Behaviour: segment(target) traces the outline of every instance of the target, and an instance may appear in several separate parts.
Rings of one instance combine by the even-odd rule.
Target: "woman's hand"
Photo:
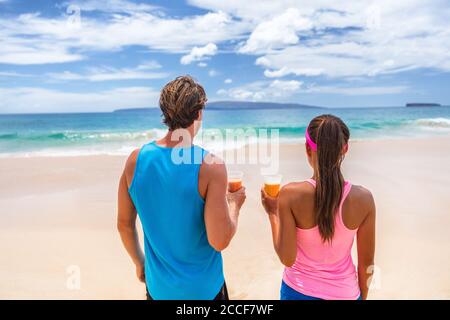
[[[278,197],[272,197],[265,192],[264,188],[262,188],[261,191],[261,201],[264,208],[266,212],[269,216],[273,215],[277,216],[278,214]]]

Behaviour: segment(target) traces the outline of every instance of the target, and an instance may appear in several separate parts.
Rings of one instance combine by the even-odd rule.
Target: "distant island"
[[[323,108],[323,107],[292,103],[261,102],[239,101],[215,101],[213,102],[208,102],[206,106],[206,110],[249,110],[272,109],[300,109],[319,108]],[[155,108],[130,108],[126,109],[119,109],[113,111],[115,112],[133,112],[148,111],[155,110]]]
[[[228,110],[233,109],[231,110],[254,109],[294,109],[315,108],[321,108],[323,107],[292,103],[286,103],[264,102],[238,101],[215,101],[207,103],[206,108],[210,110]]]
[[[406,107],[437,107],[441,106],[441,104],[435,103],[408,103],[407,102]]]

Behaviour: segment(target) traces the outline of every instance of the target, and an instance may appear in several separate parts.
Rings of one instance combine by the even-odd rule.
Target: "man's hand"
[[[145,283],[145,269],[144,262],[140,262],[136,264],[136,275],[139,281]]]
[[[266,212],[269,216],[274,215],[278,215],[278,197],[272,197],[267,194],[264,189],[263,187],[261,190],[261,201],[264,208]]]
[[[245,187],[241,187],[240,189],[234,192],[227,192],[227,201],[230,208],[230,209],[235,210],[236,210],[238,213],[246,199]]]

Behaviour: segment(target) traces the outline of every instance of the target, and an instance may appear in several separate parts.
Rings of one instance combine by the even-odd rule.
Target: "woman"
[[[309,163],[313,170],[313,177],[303,182],[290,183],[282,188],[277,198],[272,198],[261,189],[262,203],[270,219],[275,250],[285,267],[281,289],[281,300],[356,299],[366,299],[374,263],[375,237],[375,205],[371,192],[361,186],[353,185],[345,180],[341,172],[341,164],[348,150],[349,130],[342,120],[332,115],[321,115],[311,121],[306,131],[306,152]],[[358,263],[357,272],[352,260],[351,251],[355,235],[357,239]]]

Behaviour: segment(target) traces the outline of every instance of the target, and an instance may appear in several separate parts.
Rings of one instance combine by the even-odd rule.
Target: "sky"
[[[290,102],[329,107],[401,106],[408,102],[434,102],[450,105],[450,2],[446,0],[385,0],[369,1],[277,0],[241,1],[189,0],[185,1],[77,0],[50,1],[0,0],[0,113],[71,112],[106,112],[121,108],[157,107],[160,89],[178,75],[190,74],[205,87],[209,101],[230,100]]]

